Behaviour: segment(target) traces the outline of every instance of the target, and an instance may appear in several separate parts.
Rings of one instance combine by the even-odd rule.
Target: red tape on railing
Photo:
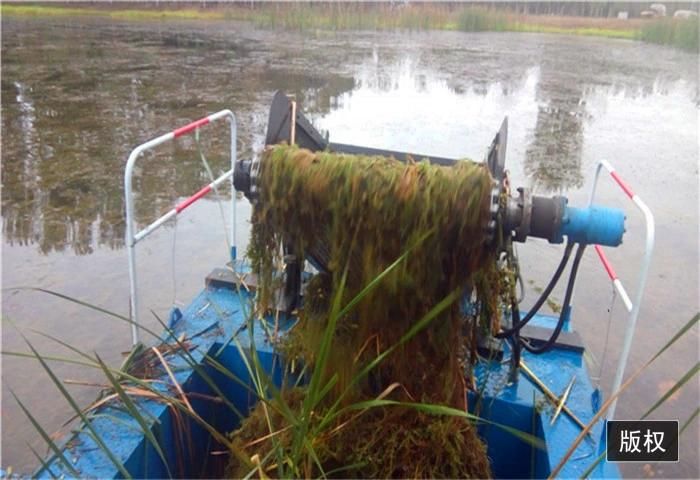
[[[203,118],[175,130],[173,132],[175,138],[188,133],[201,126],[208,124],[210,120],[207,116]]]
[[[624,191],[628,196],[631,199],[635,196],[632,190],[621,178],[615,171],[611,171],[610,174],[613,178]]]
[[[212,189],[211,185],[207,185],[207,186],[203,188],[199,191],[190,197],[179,204],[175,208],[176,212],[179,213],[198,200],[210,192]]]
[[[603,251],[599,244],[594,246],[594,247],[603,265],[609,276],[613,281],[618,278],[612,266]]]

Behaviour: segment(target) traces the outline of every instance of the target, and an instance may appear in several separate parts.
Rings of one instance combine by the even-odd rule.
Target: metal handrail
[[[128,253],[130,286],[130,312],[132,339],[134,346],[138,341],[138,309],[135,249],[137,243],[145,238],[169,220],[173,218],[233,175],[237,154],[236,147],[237,129],[236,118],[232,111],[225,109],[198,120],[153,139],[136,147],[129,155],[125,170],[124,179],[126,210],[126,244]],[[195,131],[205,125],[224,118],[228,118],[230,125],[230,137],[231,169],[177,205],[139,232],[135,232],[132,183],[133,171],[136,161],[143,152],[166,142]],[[232,265],[236,258],[236,211],[235,207],[236,191],[232,184],[231,201],[231,255]]]
[[[619,390],[629,356],[648,275],[654,246],[655,234],[655,224],[652,212],[642,200],[619,175],[608,161],[602,159],[596,166],[594,179],[589,199],[589,207],[593,202],[601,169],[605,168],[612,178],[643,214],[646,226],[645,251],[640,271],[634,302],[632,302],[624,287],[599,244],[594,247],[615,288],[620,295],[629,313],[629,319],[615,376],[612,391],[613,395]],[[617,402],[616,398],[608,411],[607,419],[613,419]]]

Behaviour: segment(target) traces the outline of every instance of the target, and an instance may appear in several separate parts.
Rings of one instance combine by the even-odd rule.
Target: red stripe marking
[[[177,213],[179,213],[198,200],[210,192],[212,189],[211,185],[207,185],[190,197],[179,204],[175,208]]]
[[[201,126],[205,125],[209,123],[209,117],[205,117],[187,125],[177,129],[173,131],[174,137],[176,138],[180,136],[188,133]]]
[[[594,247],[603,265],[609,276],[613,281],[618,278],[612,266],[607,258],[604,253],[600,245],[595,245]]]
[[[631,199],[635,196],[631,189],[620,177],[615,171],[613,171],[609,173],[613,178],[624,191],[628,196]]]

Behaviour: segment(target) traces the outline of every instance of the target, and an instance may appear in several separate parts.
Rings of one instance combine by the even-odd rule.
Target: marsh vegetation
[[[204,8],[171,5],[166,8],[156,4],[145,4],[138,7],[107,6],[93,7],[26,5],[2,5],[2,13],[8,15],[41,16],[104,16],[119,20],[233,20],[250,22],[260,28],[277,28],[297,30],[454,30],[469,32],[504,31],[581,35],[642,40],[646,42],[664,44],[691,51],[698,51],[698,16],[684,19],[662,17],[651,19],[619,19],[594,16],[530,15],[506,8],[492,8],[476,5],[417,3],[403,4],[385,3],[375,4],[334,2],[315,4],[291,3],[214,5]]]

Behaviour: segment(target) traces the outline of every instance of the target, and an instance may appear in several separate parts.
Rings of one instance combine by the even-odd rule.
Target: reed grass
[[[5,3],[0,6],[0,12],[3,16],[7,15],[26,16],[69,16],[92,15],[101,14],[98,10],[81,7],[80,8],[63,6],[59,7],[44,5],[14,4],[9,4]]]
[[[188,428],[184,418],[202,427],[217,441],[233,454],[237,453],[236,446],[231,443],[224,432],[220,432],[193,410],[186,400],[177,395],[172,395],[158,387],[157,383],[136,375],[143,373],[141,368],[132,369],[144,352],[149,352],[153,349],[144,349],[142,345],[137,345],[121,367],[117,369],[107,367],[96,354],[92,356],[67,342],[45,333],[38,333],[76,354],[81,358],[41,355],[16,325],[6,318],[2,321],[9,323],[20,332],[32,353],[2,351],[3,355],[37,359],[61,394],[75,412],[75,418],[79,418],[88,436],[96,443],[98,448],[115,466],[124,478],[130,478],[130,474],[93,427],[92,420],[103,416],[92,411],[106,403],[100,399],[83,410],[79,408],[76,401],[64,387],[47,362],[51,361],[72,364],[82,367],[102,370],[108,381],[113,397],[120,397],[125,393],[129,397],[154,400],[170,406],[175,424],[179,426],[175,433],[186,437]],[[156,340],[160,348],[184,360],[217,396],[218,400],[229,408],[232,414],[240,419],[244,417],[223,393],[202,366],[192,356],[184,339],[179,338],[156,316],[166,335],[165,342],[159,334],[141,325],[135,325]],[[86,301],[46,289],[31,287],[3,289],[10,291],[33,291],[49,294],[130,324],[135,323],[129,318]],[[46,434],[25,406],[20,402],[20,406],[54,454],[47,462],[42,462],[42,466],[46,466],[55,458],[71,475],[75,470],[73,466],[64,456],[62,447]],[[160,457],[161,444],[149,433],[157,421],[140,409],[131,407],[122,399],[122,403],[135,420]],[[240,462],[250,462],[246,457],[239,457]],[[238,379],[241,385],[248,386],[243,380]],[[54,476],[52,472],[48,471],[49,476]],[[174,344],[167,344],[171,339]]]
[[[258,27],[267,28],[280,28],[304,31],[312,29],[331,30],[380,30],[391,29],[412,30],[455,29],[455,16],[448,8],[438,5],[426,5],[419,8],[395,8],[388,4],[370,6],[339,2],[319,5],[311,5],[304,3],[297,3],[264,7],[250,11],[231,11],[230,15],[235,18],[250,20]]]
[[[638,34],[638,38],[646,42],[672,46],[688,51],[699,52],[699,43],[700,21],[698,17],[694,17],[688,19],[666,18],[661,18],[650,21],[641,28]]]
[[[592,36],[636,40],[669,45],[691,51],[698,51],[698,18],[686,20],[667,18],[644,21],[613,22],[606,19],[579,17],[545,17],[516,15],[505,9],[492,9],[483,7],[434,4],[407,5],[398,7],[387,4],[370,5],[339,2],[311,5],[306,3],[268,4],[257,5],[253,8],[242,5],[227,5],[205,9],[185,8],[167,9],[148,8],[105,8],[62,6],[2,4],[0,8],[2,15],[29,16],[99,16],[128,21],[178,20],[247,21],[260,28],[298,30],[401,30],[414,31],[437,30],[456,30],[468,32],[517,32]]]
[[[500,32],[507,31],[514,31],[516,24],[512,21],[512,16],[502,11],[489,10],[484,8],[470,7],[460,11],[457,16],[457,29],[469,32],[496,31]]]
[[[236,338],[231,339],[239,352],[253,381],[252,387],[219,364],[215,358],[206,357],[204,361],[244,388],[262,405],[269,432],[261,441],[271,440],[273,448],[264,455],[251,458],[243,453],[236,443],[229,440],[225,432],[218,432],[189,407],[185,399],[164,392],[148,381],[133,375],[136,371],[153,375],[153,368],[143,368],[143,353],[153,350],[138,346],[119,369],[108,368],[97,355],[93,356],[49,334],[42,335],[77,354],[80,360],[40,355],[29,340],[25,338],[32,353],[2,351],[3,355],[8,355],[38,359],[49,375],[65,400],[72,405],[75,413],[100,449],[117,467],[124,478],[129,478],[130,474],[110,450],[108,445],[91,425],[93,419],[109,416],[99,412],[100,406],[117,399],[134,419],[158,455],[163,458],[162,446],[151,431],[155,420],[147,415],[137,406],[136,399],[148,398],[171,405],[174,416],[189,418],[202,426],[233,455],[248,473],[264,476],[264,469],[276,464],[282,476],[308,476],[312,465],[321,474],[341,472],[358,466],[348,465],[324,472],[314,446],[319,438],[327,434],[334,419],[347,418],[355,419],[366,412],[380,408],[403,407],[427,415],[462,418],[472,421],[482,421],[477,417],[459,409],[421,403],[401,403],[384,399],[391,389],[371,400],[342,406],[338,403],[322,415],[318,416],[318,405],[329,392],[335,380],[326,381],[320,374],[325,368],[314,369],[310,376],[309,388],[305,390],[305,400],[300,410],[291,405],[261,364],[253,340],[256,323],[250,315],[247,329],[250,336],[250,350],[245,350]],[[48,361],[67,362],[101,370],[106,378],[110,393],[85,409],[81,409],[50,368]],[[395,345],[379,355],[362,371],[353,383],[357,382],[383,361],[391,352],[420,332],[438,315],[453,304],[457,297],[454,293],[433,308]],[[341,305],[342,291],[336,296],[333,318],[344,316],[384,281],[386,277],[399,268],[411,252],[410,248],[345,305]],[[47,469],[54,459],[73,475],[79,476],[59,445],[50,437],[18,398],[21,407],[54,454],[47,462],[40,457],[42,466]],[[126,317],[85,301],[42,288],[19,288],[55,296],[128,323],[133,322]],[[161,343],[159,349],[172,356],[176,355],[191,360],[185,339],[180,339],[158,319],[166,333],[165,339],[175,339],[175,344]],[[274,428],[272,421],[273,415],[282,416],[287,425],[294,427],[294,441],[290,444],[279,443],[276,438],[292,427]],[[324,362],[331,349],[334,328],[333,322],[329,322],[322,347],[322,357],[316,361]],[[541,447],[541,441],[530,435],[505,426],[500,426],[525,441]],[[162,342],[162,338],[152,330],[139,326],[142,330]],[[202,370],[200,374],[205,380],[209,377]],[[182,421],[177,421],[178,428],[184,429]],[[222,399],[224,395],[210,384]],[[298,380],[291,386],[299,388]],[[48,475],[56,473],[49,470]]]
[[[550,478],[557,478],[561,470],[580,444],[599,420],[605,416],[607,411],[621,394],[625,391],[666,351],[681,338],[697,326],[700,321],[700,312],[693,317],[675,333],[665,345],[653,355],[621,385],[618,391],[614,392],[610,396],[586,426],[572,443],[550,474]],[[697,375],[700,370],[700,362],[698,362],[679,380],[668,390],[666,394],[653,405],[641,418],[644,419],[665,402],[673,393],[681,388]],[[698,413],[694,413],[687,422],[692,422]],[[600,459],[595,461],[599,463]]]
[[[385,409],[403,409],[412,413],[413,417],[427,416],[433,425],[439,425],[441,421],[449,422],[451,418],[495,425],[536,448],[543,448],[543,442],[534,435],[483,419],[464,410],[443,405],[420,402],[404,402],[386,398],[394,391],[402,387],[399,383],[394,382],[373,398],[348,404],[343,402],[357,384],[363,381],[395,351],[424,331],[437,318],[451,307],[461,294],[459,290],[453,292],[439,302],[419,320],[393,345],[381,352],[356,373],[339,396],[332,395],[332,390],[338,383],[337,373],[329,377],[325,374],[331,351],[338,346],[337,330],[339,322],[354,311],[362,301],[380,287],[396,271],[400,271],[413,250],[422,246],[419,240],[349,300],[344,300],[348,269],[346,265],[340,285],[330,300],[331,308],[318,349],[313,371],[302,390],[296,382],[289,389],[277,388],[259,362],[252,340],[254,335],[252,322],[248,327],[251,349],[245,352],[238,341],[234,342],[246,364],[250,377],[256,379],[256,386],[261,402],[241,428],[232,435],[242,449],[248,449],[248,455],[258,460],[249,472],[232,461],[228,475],[236,478],[256,474],[261,478],[274,474],[277,478],[324,477],[342,472],[355,475],[367,466],[365,461],[352,457],[342,459],[339,466],[327,471],[324,466],[329,457],[328,444],[330,437],[335,449],[343,451],[354,444],[358,437],[353,427],[374,411],[384,418],[387,414]],[[378,433],[366,431],[365,441]],[[369,423],[373,431],[376,424]],[[345,431],[353,432],[344,436]]]
[[[128,382],[139,386],[149,395],[157,398],[187,416],[193,414],[179,399],[164,393],[147,382],[132,376],[126,370],[107,367],[97,356],[92,356],[50,335],[45,335],[78,354],[83,360],[52,356],[40,355],[29,340],[25,338],[32,353],[2,351],[3,355],[33,358],[39,361],[66,400],[73,405],[88,429],[92,419],[99,418],[100,414],[89,413],[89,409],[80,409],[50,367],[48,361],[70,363],[103,371],[108,382],[141,427],[150,430],[153,420],[144,415],[131,399],[143,398],[144,394],[132,389],[123,388]],[[228,378],[233,378],[270,407],[270,418],[276,411],[277,417],[281,415],[295,427],[303,426],[306,421],[305,435],[297,438],[300,452],[306,450],[311,462],[316,465],[313,438],[323,432],[324,425],[309,425],[313,416],[309,411],[305,417],[296,416],[292,406],[287,404],[284,397],[261,365],[254,347],[247,352],[238,344],[239,351],[249,360],[246,364],[256,382],[254,389],[227,370],[221,367]],[[20,398],[15,396],[16,401],[53,454],[46,460],[31,447],[39,463],[49,476],[55,477],[57,472],[51,471],[49,465],[54,459],[64,466],[65,471],[76,477],[80,476],[64,453],[63,448],[42,427]],[[304,462],[292,463],[281,443],[277,443],[265,456],[254,461],[241,456],[240,461],[248,461],[249,473],[264,478],[271,465],[283,469],[277,473],[303,473]],[[603,415],[609,403],[627,388],[674,343],[696,327],[700,318],[698,313],[687,323],[625,383],[619,392],[615,392],[601,410],[599,416]],[[443,406],[418,403],[404,403],[403,406],[434,415],[465,417],[472,421],[480,422],[485,421],[464,411]],[[673,394],[695,378],[700,370],[700,364],[696,364],[657,401],[649,409],[642,418],[647,417]],[[363,413],[375,408],[396,406],[397,402],[385,399],[380,393],[375,399],[350,405],[336,415],[349,411]],[[105,443],[93,431],[92,435],[102,452],[116,464],[125,478],[131,477]],[[225,432],[218,432],[195,413],[193,417],[200,425],[204,425],[212,436],[224,444],[232,446]],[[43,289],[35,289],[42,292],[52,294],[95,310],[104,312],[108,311],[91,303]],[[527,433],[505,427],[508,432],[536,447],[541,447],[541,441]],[[694,413],[684,422],[681,433],[697,419],[700,409],[696,409]],[[424,324],[438,314],[443,305],[439,305],[418,323]],[[316,401],[328,391],[328,385],[312,393]],[[603,459],[604,455],[595,459],[587,471],[589,475]],[[284,434],[281,429],[269,432],[269,440]],[[144,430],[147,440],[159,446],[158,440]],[[125,317],[110,311],[110,316],[128,321]],[[214,358],[207,358],[207,364],[217,364]],[[341,467],[325,474],[339,473],[343,471]],[[178,355],[184,355],[185,349],[175,349]],[[390,268],[397,268],[400,263],[400,259]],[[570,453],[575,450],[577,443],[571,446]],[[577,442],[582,440],[586,433],[582,433]],[[153,331],[146,331],[159,338]],[[253,328],[249,330],[252,339]],[[421,330],[417,327],[415,334]]]

